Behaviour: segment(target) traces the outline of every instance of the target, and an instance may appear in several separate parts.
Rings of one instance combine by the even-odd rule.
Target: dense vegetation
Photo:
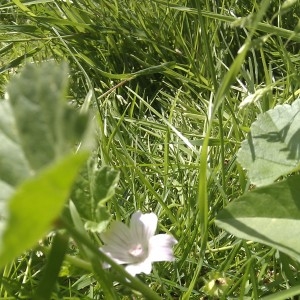
[[[8,82],[28,63],[40,65],[46,61],[67,62],[70,71],[56,70],[57,82],[68,80],[67,103],[81,113],[89,113],[94,122],[93,131],[96,141],[87,165],[76,179],[64,210],[68,224],[58,219],[38,245],[26,245],[23,254],[2,268],[0,280],[0,297],[14,299],[47,299],[49,293],[53,299],[138,299],[153,297],[151,291],[166,299],[255,299],[296,288],[296,292],[271,299],[284,299],[300,293],[298,260],[262,243],[240,239],[217,226],[214,221],[222,209],[249,190],[256,190],[245,170],[237,160],[237,153],[257,116],[281,104],[291,104],[298,98],[300,87],[300,43],[299,24],[300,6],[298,1],[265,1],[151,0],[73,0],[19,1],[1,1],[0,8],[0,92],[4,100]],[[178,241],[175,250],[175,263],[165,262],[155,263],[151,274],[137,276],[145,285],[120,279],[123,270],[103,271],[98,257],[99,270],[95,269],[95,255],[93,245],[98,248],[102,245],[98,234],[114,219],[128,223],[132,214],[138,210],[157,213],[160,232],[172,234]],[[100,168],[97,185],[102,179],[108,195],[97,209],[92,201],[89,188],[92,168]],[[80,133],[68,141],[77,147],[84,134]],[[28,84],[46,86],[46,79],[41,84],[37,75]],[[60,269],[59,274],[48,272],[51,262]],[[69,118],[68,122],[80,127],[85,121]],[[66,249],[66,254],[60,253],[59,249]],[[66,130],[65,139],[70,138]],[[3,181],[7,173],[0,176]]]

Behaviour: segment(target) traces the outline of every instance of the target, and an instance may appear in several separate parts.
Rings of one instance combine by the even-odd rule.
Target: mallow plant
[[[300,165],[300,99],[296,99],[292,104],[286,104],[278,105],[273,109],[259,115],[252,125],[246,139],[242,143],[237,155],[238,161],[247,172],[249,180],[249,190],[240,197],[233,201],[218,214],[215,222],[220,227],[240,238],[258,242],[271,246],[277,250],[279,258],[287,255],[299,262],[300,258],[300,242],[299,238],[300,232],[300,177],[299,173]],[[287,291],[279,292],[278,296],[272,295],[270,299],[282,299],[299,294],[300,285],[296,285]],[[287,260],[282,259],[283,269],[292,269]],[[291,278],[287,278],[293,282],[293,272],[287,272]]]
[[[0,267],[1,269],[28,250],[38,245],[38,249],[47,255],[47,261],[37,285],[27,296],[31,299],[50,299],[60,271],[65,260],[93,275],[100,285],[106,299],[119,299],[113,287],[114,282],[120,282],[131,289],[139,292],[149,299],[161,298],[135,276],[138,272],[150,273],[153,261],[174,261],[173,248],[177,241],[169,234],[155,234],[158,218],[153,212],[143,214],[139,211],[133,214],[129,227],[122,223],[115,221],[107,232],[101,234],[103,245],[89,233],[103,233],[112,218],[105,204],[114,196],[120,173],[107,166],[99,166],[94,151],[95,129],[92,119],[87,112],[75,110],[66,99],[68,65],[49,62],[37,66],[33,64],[27,65],[22,72],[14,77],[8,86],[6,96],[0,103],[0,180],[1,214],[0,239]],[[80,252],[80,256],[66,256],[71,242],[75,243]],[[50,247],[45,246],[42,240],[50,231],[52,238]],[[109,265],[115,272],[105,270]],[[126,269],[119,264],[127,264]]]
[[[66,100],[68,69],[65,64],[45,63],[40,66],[29,65],[8,84],[6,98],[0,102],[0,198],[1,202],[0,237],[0,269],[33,247],[51,231],[52,238],[49,248],[41,242],[37,248],[47,254],[47,261],[37,286],[28,296],[32,299],[50,299],[61,268],[65,260],[93,275],[101,287],[103,296],[107,299],[119,299],[115,287],[116,282],[138,292],[148,299],[161,299],[156,293],[135,275],[142,273],[151,274],[153,263],[164,261],[170,263],[176,259],[174,253],[177,241],[170,233],[155,234],[159,221],[157,215],[152,212],[135,211],[132,215],[128,226],[122,222],[115,220],[115,216],[109,210],[109,202],[114,196],[119,179],[119,172],[108,166],[101,166],[95,154],[95,118],[91,118],[87,110],[76,111]],[[277,249],[279,257],[285,255],[300,261],[299,223],[300,217],[300,174],[300,98],[289,104],[280,105],[258,116],[237,154],[239,164],[246,170],[249,178],[249,190],[238,199],[234,200],[219,213],[215,221],[218,226],[240,238],[265,244]],[[207,295],[213,290],[213,296],[225,297],[231,281],[223,278],[222,274],[212,274],[206,285]],[[288,290],[272,295],[273,299],[283,299],[299,294],[300,285],[296,285]],[[68,252],[70,241],[79,249],[80,256],[70,256]],[[224,287],[215,287],[216,279]],[[205,238],[201,247],[205,250]]]

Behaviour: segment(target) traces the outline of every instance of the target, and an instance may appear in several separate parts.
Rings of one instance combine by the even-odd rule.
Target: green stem
[[[65,260],[71,264],[71,265],[89,272],[93,272],[93,269],[91,264],[83,260],[71,255],[65,255]],[[36,249],[42,252],[47,256],[49,255],[50,249],[49,247],[43,246],[38,246]]]

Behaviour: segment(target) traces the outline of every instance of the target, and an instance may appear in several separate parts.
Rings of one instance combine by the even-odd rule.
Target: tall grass
[[[286,272],[278,263],[276,251],[260,244],[240,240],[216,227],[213,222],[216,214],[227,204],[250,188],[246,174],[236,162],[236,153],[256,116],[280,103],[291,103],[299,95],[299,46],[300,36],[297,30],[299,7],[297,2],[284,10],[280,2],[258,1],[168,1],[160,0],[144,1],[124,0],[106,1],[78,0],[50,1],[2,1],[0,8],[0,48],[1,61],[0,72],[1,94],[4,94],[6,82],[26,63],[39,63],[46,60],[68,61],[70,68],[69,101],[80,109],[91,110],[97,120],[97,154],[101,165],[109,165],[120,171],[120,180],[116,196],[109,204],[109,209],[115,219],[126,221],[135,210],[153,211],[159,216],[160,230],[172,233],[179,242],[176,247],[176,263],[157,263],[152,274],[140,278],[165,299],[199,299],[208,295],[202,289],[211,274],[220,274],[231,282],[223,298],[254,299],[289,287]],[[38,257],[32,250],[3,270],[0,291],[1,297],[30,297],[31,291],[35,288],[45,261],[45,256]],[[69,299],[102,299],[102,290],[91,274],[75,268],[66,260],[54,297]],[[259,100],[241,109],[239,105],[248,96],[257,92],[266,87]],[[115,287],[121,299],[134,299],[132,292],[117,283]],[[290,264],[297,268],[298,264],[290,259]],[[76,249],[70,250],[70,254],[76,255]],[[251,16],[261,17],[256,22]]]

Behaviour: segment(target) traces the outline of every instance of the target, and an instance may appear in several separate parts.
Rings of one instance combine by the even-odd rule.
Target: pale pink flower
[[[175,238],[168,234],[162,234],[154,235],[156,230],[158,217],[153,213],[142,214],[139,210],[132,215],[129,227],[123,223],[115,220],[108,231],[99,235],[104,243],[104,245],[99,249],[119,264],[126,264],[125,270],[133,276],[140,273],[150,274],[153,262],[164,261],[174,261],[174,257],[172,248],[177,242]],[[105,267],[109,267],[109,265],[105,265]]]

